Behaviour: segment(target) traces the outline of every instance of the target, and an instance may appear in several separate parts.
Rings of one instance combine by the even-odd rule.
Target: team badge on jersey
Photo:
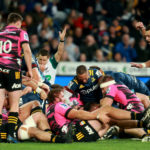
[[[15,72],[15,77],[16,79],[20,79],[20,72]]]
[[[28,41],[29,41],[29,38],[27,33],[24,33],[24,39]]]
[[[60,106],[66,109],[69,107],[67,104],[60,104]]]

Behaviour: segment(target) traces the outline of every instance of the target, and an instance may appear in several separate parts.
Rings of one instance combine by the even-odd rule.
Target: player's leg
[[[8,118],[8,135],[12,135],[10,136],[14,137],[14,134],[15,128],[17,124],[18,118],[19,104],[19,100],[21,92],[21,90],[16,90],[18,91],[8,92],[9,105],[10,107]]]
[[[6,76],[5,74],[5,80],[4,82],[5,88],[8,92],[8,97],[10,109],[9,108],[8,123],[8,138],[7,138],[9,142],[13,142],[12,138],[16,138],[15,132],[15,128],[17,124],[18,118],[19,105],[19,101],[21,94],[21,78],[20,74],[21,74],[19,71],[9,70],[9,72]]]

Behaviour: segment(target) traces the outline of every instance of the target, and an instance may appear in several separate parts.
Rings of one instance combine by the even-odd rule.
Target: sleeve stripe
[[[66,111],[65,116],[68,120],[68,113],[73,109],[71,108],[70,108]]]

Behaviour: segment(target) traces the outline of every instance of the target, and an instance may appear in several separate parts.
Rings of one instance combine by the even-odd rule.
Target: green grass
[[[148,142],[142,143],[141,141],[137,141],[128,139],[127,140],[125,139],[121,140],[117,139],[115,140],[109,140],[87,143],[78,143],[64,144],[60,144],[42,143],[34,143],[28,142],[15,144],[1,143],[0,146],[0,150],[150,150],[150,142]]]

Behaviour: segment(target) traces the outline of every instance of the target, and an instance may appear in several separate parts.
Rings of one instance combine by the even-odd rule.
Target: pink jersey
[[[67,115],[72,108],[68,105],[64,103],[60,102],[59,103],[50,105],[47,109],[47,116],[49,124],[53,132],[55,132],[55,134],[58,134],[62,131],[60,131],[62,127],[62,126],[67,125],[72,121],[68,119],[67,120]]]
[[[17,28],[14,26],[6,26],[5,28],[0,31],[0,66],[2,66],[6,68],[15,70],[20,71],[21,65],[21,44],[30,42],[29,41],[28,34],[24,31],[21,29]]]
[[[114,85],[110,85],[106,93],[106,97],[112,98],[113,100],[119,104],[119,108],[132,111],[137,112],[142,112],[144,111],[144,107],[139,98],[126,86],[125,85],[113,84]]]

